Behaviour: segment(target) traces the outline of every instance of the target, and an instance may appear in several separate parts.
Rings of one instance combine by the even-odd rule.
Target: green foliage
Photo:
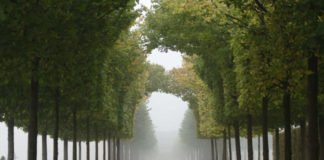
[[[30,2],[2,0],[0,4],[0,52],[1,58],[0,63],[1,75],[0,87],[1,91],[0,104],[0,113],[3,120],[14,117],[17,125],[27,130],[28,122],[27,114],[30,101],[30,81],[32,74],[32,62],[35,58],[40,60],[37,78],[39,82],[39,99],[40,109],[38,114],[40,120],[38,124],[41,132],[46,131],[52,136],[55,122],[55,114],[54,109],[57,103],[60,109],[60,138],[72,138],[72,112],[77,113],[78,138],[85,141],[87,130],[93,131],[90,136],[91,140],[96,136],[104,137],[107,132],[111,136],[128,137],[132,136],[134,114],[137,106],[144,97],[147,76],[144,52],[139,45],[139,33],[127,31],[140,13],[134,10],[135,0],[116,1],[108,0],[90,1],[40,1]],[[88,123],[90,128],[86,128]]]
[[[213,97],[213,93],[207,86],[198,76],[194,71],[193,65],[188,57],[182,68],[172,70],[170,73],[171,80],[170,87],[170,92],[180,97],[185,101],[189,102],[189,107],[192,111],[195,116],[196,121],[197,135],[201,138],[207,138],[220,136],[223,126],[215,121],[215,106],[219,106],[218,105]]]
[[[319,72],[322,72],[322,67],[323,39],[323,3],[312,1],[291,1],[287,2],[277,1],[231,0],[220,1],[194,0],[188,1],[182,0],[178,1],[162,0],[154,3],[154,9],[148,13],[143,29],[143,42],[148,52],[157,47],[161,50],[176,50],[191,56],[195,71],[207,86],[211,93],[212,98],[204,101],[213,105],[208,111],[213,113],[214,118],[219,124],[230,125],[236,121],[242,122],[243,116],[247,113],[252,114],[257,123],[262,117],[262,99],[267,99],[269,103],[268,113],[271,120],[269,125],[274,128],[281,127],[283,122],[282,98],[285,93],[290,93],[292,102],[292,124],[298,124],[301,119],[305,118],[305,111],[304,107],[306,100],[306,78],[310,73],[307,69],[307,58],[313,54],[320,58]],[[189,78],[186,81],[172,77],[171,81],[174,86],[170,87],[176,93],[189,103],[191,108],[200,108],[199,99],[195,91],[196,84],[192,84],[193,80]],[[200,116],[195,111],[195,115],[199,126]],[[319,100],[322,104],[322,86],[320,90]],[[180,86],[174,83],[183,81]],[[320,81],[323,74],[319,74]]]
[[[170,83],[170,78],[167,74],[165,70],[162,66],[154,64],[148,64],[147,69],[148,67],[148,80],[146,86],[146,91],[147,93],[151,93],[157,91],[169,92],[168,86]]]

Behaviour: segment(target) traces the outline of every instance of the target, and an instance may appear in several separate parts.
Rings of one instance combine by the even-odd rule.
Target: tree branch
[[[255,0],[255,2],[260,9],[264,12],[267,13],[268,11],[264,5],[258,0]]]
[[[240,19],[229,14],[225,13],[225,17],[226,16],[232,19],[233,20],[237,21],[236,22],[232,21],[233,22],[239,25],[239,26],[243,26],[247,28],[249,28],[249,25],[247,23],[243,22],[244,21]]]

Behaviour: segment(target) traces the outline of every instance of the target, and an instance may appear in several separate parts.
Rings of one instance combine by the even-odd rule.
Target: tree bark
[[[108,145],[107,143],[108,153],[107,151],[108,155],[108,160],[111,160],[111,140],[109,135],[108,140]]]
[[[86,130],[86,154],[87,160],[90,160],[90,143],[89,145],[90,137],[90,132],[89,134],[90,130],[89,126],[90,128],[89,124],[90,126],[89,121],[89,117],[87,117],[86,128],[87,132]]]
[[[128,142],[128,159],[126,160],[131,160],[131,152],[132,154],[131,149],[131,142]]]
[[[263,97],[262,100],[262,130],[263,152],[263,160],[269,160],[269,151],[268,134],[268,99],[267,97]]]
[[[260,147],[260,142],[261,144],[260,139],[260,135],[258,135],[258,160],[261,160],[261,156]]]
[[[8,132],[8,160],[14,160],[14,118],[9,118],[8,122],[7,120]]]
[[[47,133],[45,130],[42,135],[42,160],[47,160]]]
[[[58,140],[59,128],[60,118],[59,120],[60,106],[60,90],[58,86],[55,91],[55,106],[54,110],[55,114],[54,126],[53,143],[53,160],[58,160]]]
[[[216,155],[215,153],[216,157],[216,160],[220,159],[218,157],[219,153],[218,152],[218,146],[217,139],[213,140],[215,141],[215,151]]]
[[[227,141],[226,143],[227,139],[227,136],[226,129],[224,129],[223,134],[223,160],[227,160]]]
[[[77,114],[76,109],[73,109],[73,153],[72,151],[73,156],[72,158],[73,160],[77,160],[77,116],[76,118]]]
[[[106,136],[104,136],[103,143],[103,160],[106,160]]]
[[[64,160],[68,160],[68,140],[66,139],[64,139],[64,148],[63,146],[64,152]]]
[[[301,160],[305,160],[306,156],[305,152],[306,148],[306,124],[305,119],[302,119],[300,123],[300,148]]]
[[[112,148],[113,146],[112,150],[113,154],[112,153],[113,159],[114,160],[116,160],[116,139],[114,136],[113,141],[113,143]]]
[[[285,91],[283,98],[283,103],[285,124],[285,133],[284,131],[285,138],[285,160],[292,160],[292,154],[291,137],[291,112],[290,97],[290,93],[289,91]]]
[[[79,144],[79,160],[82,160],[82,141],[80,139]]]
[[[320,141],[320,150],[319,155],[320,153],[319,157],[320,155],[320,160],[324,160],[324,117],[322,116],[320,116],[319,121],[319,125]]]
[[[117,160],[121,160],[121,155],[120,152],[121,154],[120,149],[121,149],[120,144],[120,140],[118,137],[117,142]]]
[[[235,139],[236,153],[237,160],[241,160],[241,153],[240,138],[240,126],[238,121],[235,121],[234,124]]]
[[[95,140],[95,160],[99,160],[98,149],[98,137],[97,132],[98,134],[97,125],[96,127]]]
[[[318,160],[319,158],[319,151],[318,120],[318,59],[315,54],[312,54],[308,59],[308,69],[313,73],[308,76],[308,89],[307,87],[308,95],[308,116],[307,114],[308,122],[308,144],[307,142],[308,148],[308,159],[311,160]]]
[[[231,127],[229,124],[228,129],[228,134],[229,148],[229,159],[232,160],[232,151],[231,138]]]
[[[275,160],[280,160],[280,139],[279,130],[277,127],[275,130]]]
[[[121,140],[120,143],[120,148],[119,146],[120,150],[119,148],[120,152],[120,159],[123,159],[124,146]]]
[[[252,139],[253,141],[252,136],[252,116],[253,115],[249,114],[247,116],[247,136],[248,152],[248,160],[253,160],[253,143]]]
[[[214,140],[213,139],[209,140],[211,141],[211,159],[214,160],[215,160],[215,155],[213,154],[215,154],[214,150],[215,152],[214,145]]]
[[[127,147],[127,152],[128,150],[127,154],[128,156],[126,157],[129,157],[125,160],[131,160],[131,147],[130,143],[132,142],[128,142]]]
[[[31,104],[29,108],[29,116],[28,135],[28,160],[37,160],[37,144],[38,124],[38,116],[39,96],[39,65],[40,59],[39,57],[35,57],[32,61],[31,80]]]

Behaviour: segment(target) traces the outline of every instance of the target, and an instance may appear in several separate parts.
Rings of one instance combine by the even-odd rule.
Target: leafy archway
[[[165,50],[169,49],[182,52],[190,56],[195,67],[195,71],[212,92],[212,98],[215,103],[213,110],[208,112],[216,111],[215,117],[217,122],[225,126],[234,127],[237,159],[241,160],[240,143],[240,129],[246,129],[248,144],[248,159],[253,160],[253,150],[252,141],[253,133],[257,134],[262,133],[263,141],[263,156],[264,160],[269,160],[269,146],[268,137],[269,131],[275,131],[278,136],[278,129],[283,127],[285,139],[285,148],[279,151],[279,136],[276,137],[276,153],[275,157],[279,158],[279,152],[284,153],[285,160],[289,160],[293,157],[305,157],[305,122],[310,122],[308,142],[310,159],[319,159],[319,138],[323,139],[318,134],[318,130],[323,130],[324,126],[318,127],[318,119],[323,119],[323,115],[319,112],[318,101],[323,93],[317,79],[323,65],[317,62],[323,57],[323,47],[318,44],[323,43],[322,33],[323,27],[323,21],[316,18],[322,16],[323,4],[312,1],[298,1],[285,2],[271,1],[267,2],[257,0],[253,1],[235,0],[216,1],[186,0],[173,1],[169,0],[154,1],[153,10],[147,14],[146,22],[143,26],[144,38],[144,43],[148,52],[155,48]],[[300,125],[302,137],[300,141],[301,152],[295,149],[292,155],[291,125]],[[303,105],[307,105],[308,114],[306,114]],[[295,13],[292,17],[288,12]],[[303,86],[307,81],[308,87]],[[315,5],[319,7],[309,7]],[[306,11],[300,8],[306,8]]]

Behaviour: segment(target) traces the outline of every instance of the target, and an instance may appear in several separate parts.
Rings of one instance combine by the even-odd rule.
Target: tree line
[[[95,140],[95,159],[98,160],[98,142],[103,140],[104,158],[109,153],[108,159],[121,160],[122,145],[121,139],[129,139],[133,137],[134,116],[142,101],[148,94],[146,85],[148,78],[148,65],[145,61],[145,54],[139,43],[140,35],[137,31],[130,31],[130,27],[134,24],[136,19],[140,14],[140,10],[135,10],[136,0],[115,1],[111,0],[84,1],[72,0],[37,0],[31,1],[1,0],[0,5],[0,75],[1,79],[0,86],[0,119],[8,125],[8,160],[14,160],[14,127],[21,128],[28,133],[28,160],[37,160],[37,135],[42,134],[43,160],[47,160],[47,137],[51,136],[53,140],[53,160],[58,160],[58,138],[64,140],[65,160],[67,156],[67,145],[69,141],[73,142],[72,160],[77,160],[77,145],[79,141],[79,155],[81,155],[81,141],[86,142],[86,159],[90,160],[90,142]]]
[[[293,126],[300,127],[300,151],[302,159],[317,160],[324,156],[323,102],[323,37],[323,2],[313,0],[291,1],[234,0],[217,1],[197,0],[182,0],[176,1],[162,0],[154,1],[153,8],[148,14],[142,29],[144,35],[142,41],[147,52],[155,48],[162,50],[174,50],[179,51],[189,56],[192,62],[195,72],[206,86],[206,90],[201,87],[197,89],[197,85],[189,86],[193,83],[193,78],[189,73],[183,74],[186,78],[178,78],[178,82],[185,82],[180,85],[183,90],[178,90],[183,97],[189,97],[189,105],[196,110],[195,115],[198,122],[197,130],[202,137],[217,138],[222,134],[224,138],[233,132],[235,141],[237,159],[241,160],[241,151],[240,136],[246,135],[248,144],[248,159],[253,160],[252,137],[257,134],[262,135],[263,160],[269,160],[269,142],[268,133],[272,132],[277,136],[281,130],[285,136],[284,140],[285,160],[292,160],[291,130]],[[203,113],[213,116],[208,124],[202,121],[207,118]],[[204,125],[209,129],[201,132]]]

